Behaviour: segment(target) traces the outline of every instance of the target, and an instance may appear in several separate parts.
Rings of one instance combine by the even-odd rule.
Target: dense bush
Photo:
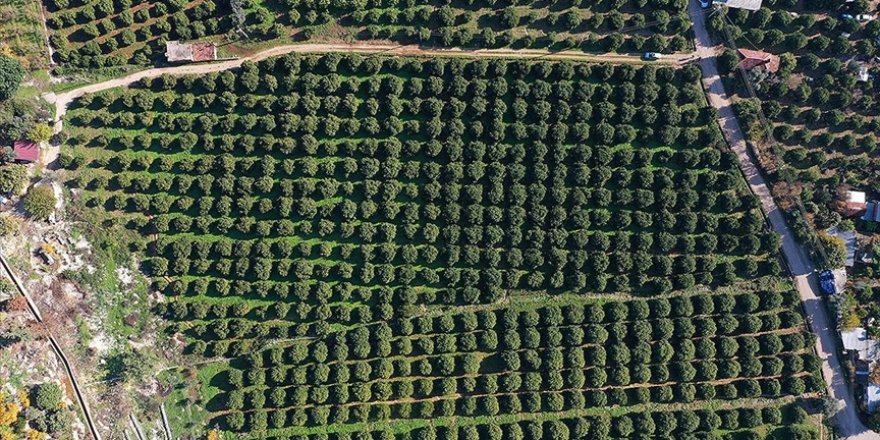
[[[25,71],[19,61],[6,55],[0,54],[0,101],[8,99],[14,95],[24,77]]]
[[[28,215],[39,220],[46,220],[54,213],[55,209],[56,199],[54,191],[51,185],[38,185],[30,189],[23,199],[23,206]]]

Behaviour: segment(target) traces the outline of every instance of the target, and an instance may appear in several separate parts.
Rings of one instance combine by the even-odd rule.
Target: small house
[[[875,201],[871,201],[866,204],[866,209],[864,213],[861,218],[862,220],[876,222],[880,222],[880,202]]]
[[[182,43],[175,40],[166,42],[166,57],[168,62],[197,62],[212,61],[217,59],[217,49],[215,43]]]
[[[730,8],[750,10],[751,11],[756,11],[760,9],[762,5],[762,0],[717,0],[716,3],[724,5]]]
[[[15,160],[20,162],[31,163],[38,161],[40,154],[40,147],[38,143],[28,140],[19,140],[14,142],[13,148],[15,156]]]
[[[863,82],[867,82],[870,80],[870,76],[869,71],[867,66],[862,65],[861,67],[860,65],[857,75],[858,81]]]
[[[880,359],[880,344],[874,339],[869,336],[866,329],[862,327],[856,327],[851,329],[842,330],[840,334],[844,349],[849,355],[854,363],[857,360],[863,360],[869,362]]]
[[[767,52],[745,49],[738,49],[738,53],[744,58],[739,63],[737,67],[747,70],[750,70],[760,68],[766,69],[769,73],[774,73],[778,72],[780,65],[780,60],[779,56]]]
[[[845,210],[844,214],[849,217],[861,214],[867,209],[866,194],[865,192],[848,190],[845,197]]]

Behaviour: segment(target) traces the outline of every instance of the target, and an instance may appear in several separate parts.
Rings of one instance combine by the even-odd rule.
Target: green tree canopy
[[[6,100],[15,94],[25,74],[24,69],[19,61],[5,55],[0,55],[0,100]]]
[[[837,237],[822,233],[821,232],[818,236],[820,244],[824,250],[824,258],[822,258],[822,265],[827,268],[836,268],[843,267],[846,259],[846,248],[843,240]]]
[[[31,216],[37,219],[48,219],[50,215],[54,212],[56,200],[53,188],[47,185],[41,185],[33,188],[28,192],[24,199],[24,207],[26,212]]]
[[[37,386],[33,389],[32,398],[34,406],[39,409],[44,410],[52,410],[57,408],[63,396],[63,392],[59,385],[55,383],[44,383]]]
[[[4,166],[0,166],[0,193],[12,194],[17,193],[21,190],[26,178],[26,171],[24,166],[16,164],[12,164]]]

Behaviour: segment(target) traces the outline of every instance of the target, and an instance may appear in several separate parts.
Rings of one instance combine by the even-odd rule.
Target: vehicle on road
[[[864,22],[870,21],[874,20],[874,16],[870,14],[857,14],[855,18],[857,21]]]
[[[709,8],[712,5],[713,1],[714,0],[700,0],[700,6],[705,9],[705,8]]]
[[[662,54],[655,52],[647,52],[643,54],[643,59],[651,61],[656,60],[658,60],[662,58]]]
[[[823,293],[830,295],[834,295],[836,292],[836,288],[833,274],[830,270],[826,270],[819,273],[819,277],[820,287]]]
[[[844,13],[846,14],[840,14],[840,19],[845,20],[854,20],[855,18],[853,15]]]

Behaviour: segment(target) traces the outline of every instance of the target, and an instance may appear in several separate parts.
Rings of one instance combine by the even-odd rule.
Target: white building
[[[724,5],[731,8],[745,9],[748,10],[755,11],[761,8],[762,0],[716,0],[714,3]]]
[[[857,355],[858,359],[864,360],[869,362],[877,360],[880,356],[880,344],[877,340],[870,338],[865,328],[859,327],[843,330],[840,334],[844,349]]]
[[[866,387],[865,394],[865,402],[866,408],[868,413],[872,414],[877,411],[880,406],[880,386],[872,383],[868,383]]]

